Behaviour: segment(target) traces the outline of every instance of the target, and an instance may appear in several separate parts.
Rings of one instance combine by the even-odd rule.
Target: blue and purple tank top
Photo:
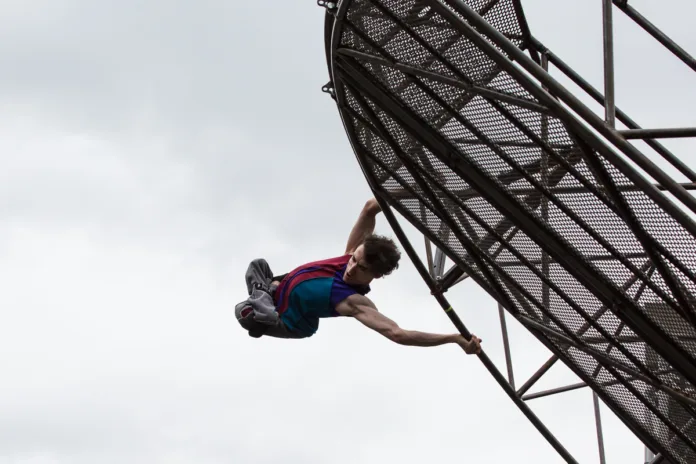
[[[352,255],[344,255],[339,257],[308,263],[293,270],[282,280],[275,292],[275,303],[282,320],[289,330],[302,334],[307,337],[314,335],[319,328],[319,319],[340,316],[336,311],[336,306],[350,295],[357,294],[365,295],[370,291],[370,287],[350,285],[344,282],[343,276]]]

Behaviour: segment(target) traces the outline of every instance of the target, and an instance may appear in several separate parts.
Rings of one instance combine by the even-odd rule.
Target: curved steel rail
[[[441,293],[465,274],[471,277],[581,378],[647,446],[676,463],[696,463],[696,224],[684,210],[696,211],[696,203],[690,194],[561,86],[540,66],[539,49],[529,31],[518,0],[346,0],[335,4],[319,0],[327,8],[326,53],[332,82],[323,89],[334,96],[345,128],[365,176],[383,204],[394,208],[459,266],[441,281],[432,281],[388,208],[384,213],[445,310],[451,308]],[[516,394],[510,396],[568,462],[575,462]],[[452,311],[447,311],[461,332],[468,333]],[[499,381],[501,376],[484,355],[483,360]],[[665,189],[682,203],[680,208],[664,194]],[[637,166],[659,183],[653,186]]]

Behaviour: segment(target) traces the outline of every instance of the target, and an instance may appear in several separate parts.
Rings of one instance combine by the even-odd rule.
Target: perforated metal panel
[[[624,170],[590,148],[598,142],[577,134],[528,90],[533,81],[505,72],[484,48],[469,40],[454,23],[467,20],[455,7],[441,2],[454,17],[447,17],[430,1],[400,0],[358,0],[341,2],[331,23],[329,58],[338,105],[350,138],[369,183],[387,193],[394,208],[443,249],[464,270],[601,395],[602,399],[644,440],[676,463],[696,463],[696,313],[693,302],[696,289],[696,239],[680,222],[633,182]],[[520,5],[512,0],[473,0],[465,2],[520,48],[525,45],[525,23]]]

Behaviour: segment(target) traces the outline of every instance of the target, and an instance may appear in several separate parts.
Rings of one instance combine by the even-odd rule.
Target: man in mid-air
[[[308,338],[317,332],[320,318],[337,317],[351,317],[396,343],[403,345],[429,347],[452,343],[458,344],[469,354],[479,354],[481,340],[474,335],[468,341],[460,334],[436,334],[403,329],[395,322],[378,311],[374,303],[365,295],[371,290],[369,284],[374,280],[388,275],[398,268],[400,253],[396,245],[391,239],[373,234],[377,217],[381,210],[379,203],[374,198],[367,201],[349,236],[344,254],[338,257],[305,264],[282,276],[274,276],[267,262],[262,259],[255,260],[250,264],[245,277],[250,298],[236,305],[235,311],[238,322],[253,337],[270,336],[280,338]]]

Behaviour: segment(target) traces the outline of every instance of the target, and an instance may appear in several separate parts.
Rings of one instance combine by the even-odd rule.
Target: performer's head
[[[344,281],[349,284],[358,285],[368,285],[374,278],[381,278],[390,274],[398,268],[398,264],[401,256],[399,249],[392,239],[374,234],[367,237],[359,247],[354,252],[347,266],[344,276]]]

